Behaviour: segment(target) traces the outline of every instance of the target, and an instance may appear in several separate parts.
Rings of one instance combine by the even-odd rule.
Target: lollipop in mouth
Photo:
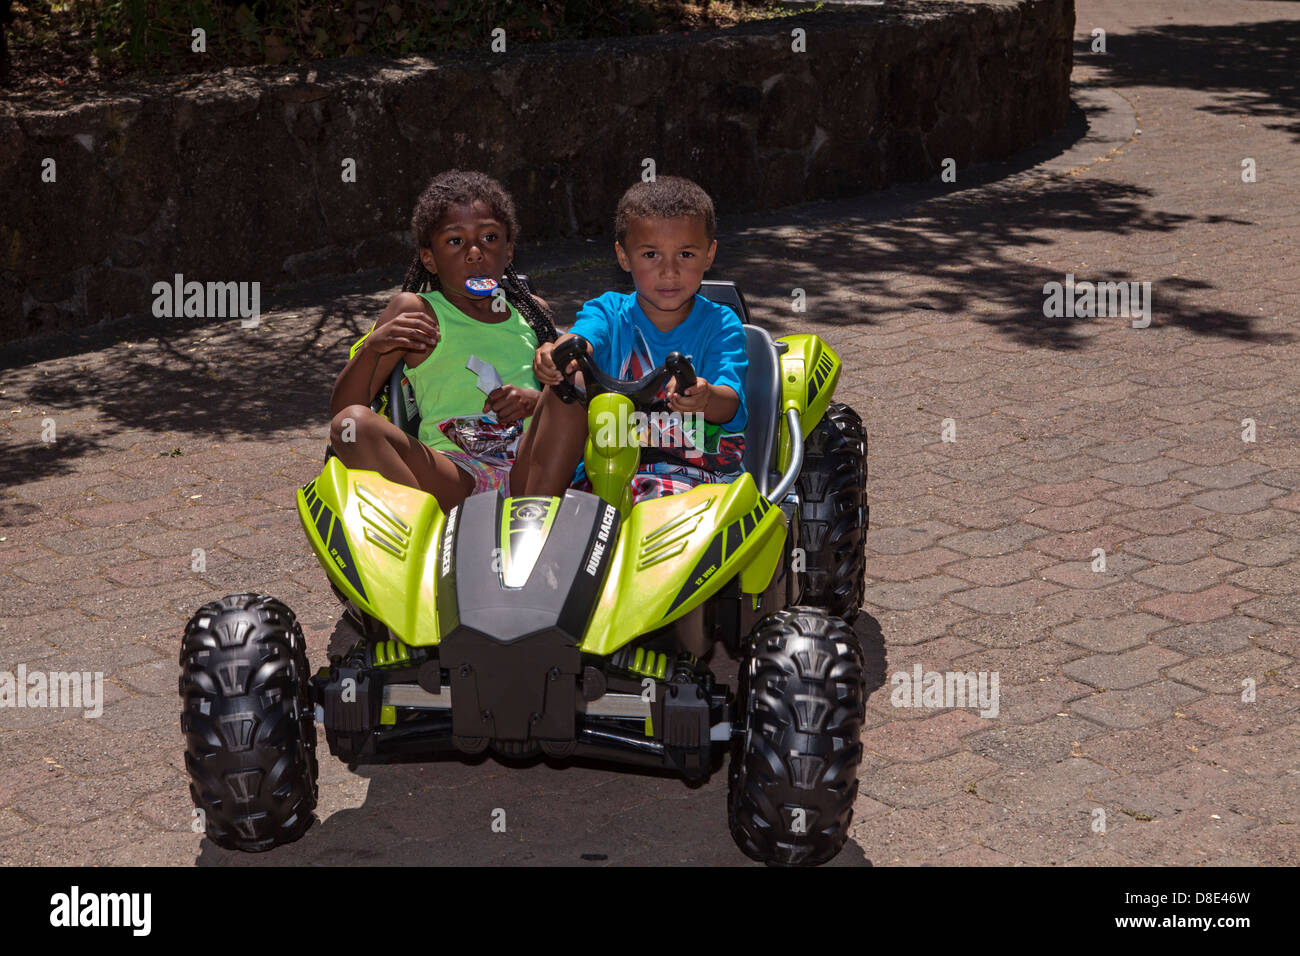
[[[498,288],[499,284],[497,280],[490,277],[471,277],[465,281],[465,288],[470,294],[478,296],[486,296],[490,295]]]

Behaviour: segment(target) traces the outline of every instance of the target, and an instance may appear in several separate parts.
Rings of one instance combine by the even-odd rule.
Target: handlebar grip
[[[575,336],[557,345],[552,352],[552,360],[563,376],[570,362],[587,356],[588,342],[582,336]],[[566,380],[551,387],[567,405],[583,399],[578,389],[572,382]]]
[[[692,364],[689,358],[674,350],[665,359],[665,366],[673,375],[676,380],[676,389],[679,394],[697,384],[697,378]]]
[[[580,336],[575,336],[557,345],[552,353],[554,364],[563,375],[569,363],[588,353],[589,344],[586,339]]]

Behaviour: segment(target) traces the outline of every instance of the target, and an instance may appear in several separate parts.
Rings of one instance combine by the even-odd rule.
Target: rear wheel
[[[738,706],[744,709],[746,733],[734,742],[729,779],[729,824],[739,849],[753,859],[773,864],[812,866],[832,860],[846,842],[858,788],[857,773],[862,759],[861,732],[866,697],[860,646],[849,626],[818,608],[796,607],[769,616],[758,623],[741,664]]]
[[[316,732],[308,682],[308,666],[303,635],[292,611],[278,600],[255,594],[238,594],[204,605],[187,624],[181,654],[180,692],[183,702],[181,724],[187,745],[185,759],[195,806],[202,811],[208,837],[227,850],[262,851],[296,840],[310,827],[317,798]]]
[[[867,436],[859,415],[847,405],[831,402],[825,415],[806,439],[804,464],[797,482],[800,501],[799,534],[805,560],[804,586],[798,603],[820,607],[850,623],[857,617],[863,596],[865,567],[864,545],[869,516],[866,494],[866,466]]]

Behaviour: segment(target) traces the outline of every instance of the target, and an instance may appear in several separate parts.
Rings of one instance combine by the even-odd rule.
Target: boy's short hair
[[[624,244],[632,219],[698,217],[703,220],[709,243],[714,240],[716,229],[716,217],[713,202],[707,193],[691,180],[674,176],[660,176],[653,180],[638,182],[626,190],[618,203],[615,220],[616,238],[620,245]]]

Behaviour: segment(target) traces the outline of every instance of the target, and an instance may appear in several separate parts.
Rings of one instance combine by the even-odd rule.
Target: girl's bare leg
[[[453,462],[403,431],[367,406],[353,405],[342,410],[331,423],[331,440],[335,453],[348,468],[374,470],[389,480],[433,494],[444,512],[459,504],[474,491],[474,480]]]
[[[581,458],[587,435],[587,410],[579,403],[566,404],[550,387],[546,389],[521,444],[511,476],[511,492],[516,495],[562,496],[571,483],[574,471]]]

